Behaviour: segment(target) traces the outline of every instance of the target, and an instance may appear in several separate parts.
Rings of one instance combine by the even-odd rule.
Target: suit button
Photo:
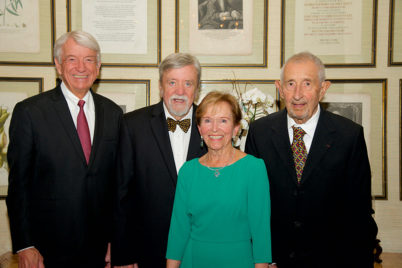
[[[293,192],[293,196],[296,197],[298,196],[298,191],[296,188]]]
[[[297,229],[301,228],[302,224],[302,222],[298,221],[294,221],[294,227]]]

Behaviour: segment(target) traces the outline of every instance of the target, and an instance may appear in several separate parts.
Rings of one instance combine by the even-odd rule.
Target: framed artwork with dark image
[[[267,67],[267,46],[268,0],[180,0],[176,0],[176,33],[175,44],[176,52],[187,52],[196,55],[203,67]]]
[[[387,199],[387,164],[386,143],[387,87],[387,79],[354,79],[350,80],[338,79],[333,79],[331,85],[321,103],[322,108],[345,117],[363,126],[364,134],[369,156],[372,173],[372,194],[375,199]]]

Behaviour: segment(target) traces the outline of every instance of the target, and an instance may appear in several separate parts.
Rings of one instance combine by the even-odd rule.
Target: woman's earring
[[[204,146],[203,138],[201,135],[201,139],[200,146],[202,149]]]

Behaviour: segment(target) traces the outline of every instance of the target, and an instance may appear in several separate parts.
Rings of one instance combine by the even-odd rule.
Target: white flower
[[[247,103],[250,102],[253,104],[261,103],[265,103],[266,99],[266,95],[257,88],[253,88],[253,89],[247,91],[242,94],[242,97],[243,101]]]

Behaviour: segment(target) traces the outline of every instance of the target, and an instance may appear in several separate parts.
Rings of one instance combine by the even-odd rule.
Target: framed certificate
[[[299,52],[308,51],[316,55],[322,60],[326,67],[375,67],[376,63],[377,0],[322,0],[318,1],[312,0],[282,0],[281,52],[281,67],[288,57]]]
[[[113,67],[157,67],[161,60],[161,32],[160,22],[161,14],[160,12],[161,0],[154,0],[146,1],[138,0],[130,1],[120,0],[112,1],[90,0],[67,0],[67,31],[76,30],[83,30],[92,34],[100,44],[102,53],[102,65]]]

